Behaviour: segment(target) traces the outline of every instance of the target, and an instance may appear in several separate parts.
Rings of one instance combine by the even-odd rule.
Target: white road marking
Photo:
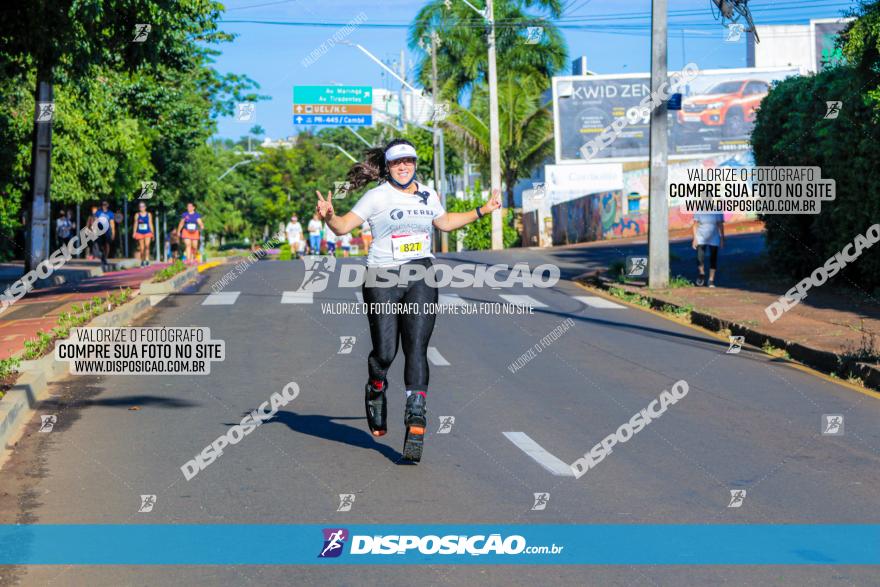
[[[361,291],[356,291],[355,293],[358,303],[363,304],[363,295]]]
[[[236,302],[241,292],[219,292],[210,294],[202,303],[202,305],[231,305]]]
[[[149,299],[151,307],[152,306],[154,306],[158,304],[169,295],[167,294],[159,294],[155,295],[150,295]]]
[[[586,305],[594,308],[609,309],[626,309],[626,307],[601,297],[595,296],[575,296],[575,298]]]
[[[281,304],[309,304],[313,303],[313,292],[305,291],[285,291],[282,293]]]
[[[515,445],[545,469],[556,476],[575,476],[570,466],[547,451],[536,442],[523,432],[503,432],[504,435]]]
[[[441,305],[457,306],[458,305],[468,305],[468,303],[464,300],[457,294],[439,294],[439,298],[438,303]]]
[[[530,307],[535,308],[548,307],[547,305],[542,303],[527,295],[499,294],[504,300],[511,304],[524,307]]]
[[[436,347],[429,346],[427,352],[427,357],[431,364],[435,366],[449,366],[450,364],[442,355]]]

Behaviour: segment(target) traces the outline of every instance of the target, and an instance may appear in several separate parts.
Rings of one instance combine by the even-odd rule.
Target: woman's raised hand
[[[328,191],[326,201],[320,191],[315,190],[318,197],[318,203],[317,201],[316,211],[322,220],[326,221],[333,217],[334,211],[332,204],[332,191]]]

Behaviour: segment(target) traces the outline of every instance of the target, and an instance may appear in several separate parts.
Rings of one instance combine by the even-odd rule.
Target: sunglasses
[[[412,158],[403,158],[389,162],[389,166],[398,166],[403,164],[412,165],[414,166],[416,163],[416,159]]]

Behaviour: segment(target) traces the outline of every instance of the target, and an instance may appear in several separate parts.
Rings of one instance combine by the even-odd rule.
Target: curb
[[[734,335],[743,336],[747,344],[760,348],[767,342],[777,348],[785,350],[793,360],[826,374],[845,374],[850,371],[862,378],[865,387],[880,392],[880,366],[862,362],[828,351],[819,350],[793,341],[789,341],[742,324],[724,319],[695,309],[690,309],[691,324],[715,332],[727,329]],[[593,286],[608,292],[612,286],[637,294],[649,301],[651,309],[660,310],[664,307],[671,307],[675,309],[686,309],[685,306],[657,298],[645,292],[632,290],[621,284],[605,279],[596,272],[577,276],[573,280],[583,284]]]
[[[195,278],[198,272],[198,267],[191,267],[163,282],[158,282],[146,281],[141,283],[140,288],[140,295],[146,295],[166,294],[174,292],[191,279]]]
[[[69,369],[69,362],[54,361],[54,352],[35,360],[22,362],[20,375],[9,391],[0,400],[0,467],[8,459],[38,403],[48,397],[49,383],[65,374]],[[149,293],[171,293],[180,289],[198,276],[197,267],[192,267],[168,280],[157,284],[142,282],[138,296],[114,310],[96,317],[85,326],[93,327],[98,326],[111,327],[124,325],[131,322],[140,314],[151,307]],[[149,286],[163,286],[161,291],[149,291]]]

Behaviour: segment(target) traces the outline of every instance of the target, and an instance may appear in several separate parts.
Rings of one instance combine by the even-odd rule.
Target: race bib
[[[148,231],[149,227],[148,228],[148,223],[144,223],[142,222],[138,224],[138,231],[144,232]]]
[[[185,226],[186,230],[191,231],[196,231],[198,226],[197,223],[193,222],[187,222]]]
[[[391,238],[393,258],[396,260],[401,260],[424,257],[430,252],[431,238],[430,233],[418,233],[420,234],[402,235],[392,235]]]

